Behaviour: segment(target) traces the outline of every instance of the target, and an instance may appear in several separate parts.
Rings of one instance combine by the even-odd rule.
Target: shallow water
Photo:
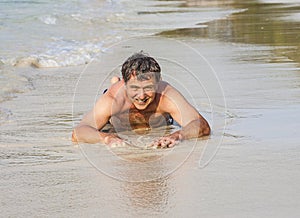
[[[93,61],[101,59],[102,54],[106,52],[108,48],[121,41],[134,37],[152,35],[164,30],[170,30],[175,28],[194,27],[200,22],[206,22],[224,17],[236,11],[231,8],[212,7],[204,8],[177,7],[182,3],[177,1],[137,1],[133,3],[131,0],[113,1],[78,0],[70,1],[50,1],[46,0],[41,2],[33,1],[0,1],[0,40],[5,43],[0,43],[0,65],[1,85],[5,83],[5,89],[0,89],[0,102],[4,101],[17,93],[27,91],[27,87],[30,83],[26,74],[16,71],[14,67],[32,66],[38,68],[53,68],[84,65]],[[175,18],[178,22],[173,22]]]
[[[231,7],[240,10],[240,12],[235,13],[226,19],[222,19],[216,20],[206,23],[207,28],[185,28],[162,32],[161,35],[178,37],[182,36],[187,37],[205,38],[216,39],[225,42],[242,43],[258,45],[271,46],[273,51],[272,56],[265,58],[265,61],[274,63],[293,62],[300,63],[299,54],[299,43],[300,39],[298,26],[300,21],[299,16],[299,1],[266,1],[249,0],[245,1],[220,1],[227,7]]]
[[[194,27],[199,22],[205,22],[224,17],[234,12],[234,10],[218,8],[212,12],[212,10],[204,10],[200,8],[177,7],[180,2],[174,1],[140,1],[134,2],[126,0],[118,1],[107,1],[103,0],[99,1],[91,0],[58,1],[54,3],[51,1],[46,0],[42,2],[28,1],[1,1],[1,41],[7,42],[1,45],[0,50],[0,63],[16,65],[33,65],[36,67],[55,67],[81,65],[89,62],[100,55],[106,49],[114,43],[127,38],[140,36],[151,35],[163,30],[186,27]],[[172,22],[177,17],[179,22]]]
[[[156,10],[144,13],[159,21],[161,14],[156,11],[172,11],[181,27],[187,24],[178,14],[187,15],[185,10],[205,11],[199,22],[207,28],[185,29],[161,33],[169,37],[142,37],[124,42],[106,50],[99,60],[87,65],[51,69],[24,67],[15,67],[5,64],[1,66],[4,81],[16,81],[12,87],[18,91],[7,92],[0,106],[0,172],[1,214],[5,217],[21,217],[44,216],[64,217],[75,216],[128,217],[267,217],[297,217],[299,213],[299,152],[299,118],[300,104],[299,63],[293,53],[298,47],[296,19],[289,19],[292,11],[298,14],[298,6],[286,4],[261,4],[255,1],[240,2],[230,1],[209,1],[209,7],[203,2],[190,1],[186,3],[173,1],[154,1]],[[158,58],[163,70],[163,77],[178,88],[210,122],[213,132],[209,139],[185,141],[173,149],[151,150],[135,147],[124,147],[108,148],[102,145],[74,144],[70,142],[71,130],[79,121],[83,114],[91,108],[97,98],[107,86],[110,76],[119,74],[119,66],[128,55],[141,48]],[[234,11],[244,11],[221,20],[205,23],[217,11]],[[140,30],[149,23],[138,22],[132,13],[128,22],[122,21],[124,25],[132,26],[141,25]],[[147,33],[156,33],[157,29],[175,29],[173,22],[158,27],[153,24]],[[258,19],[265,20],[269,13],[271,21],[265,23],[265,33],[257,32]],[[144,135],[140,140],[132,136],[137,142],[150,140]],[[84,4],[75,4],[70,10],[74,10]],[[162,15],[164,21],[175,17]],[[129,1],[112,2],[129,5]],[[287,29],[283,31],[278,26],[282,26]],[[148,5],[154,2],[142,2]],[[279,41],[274,36],[281,36]],[[138,33],[144,35],[144,30]]]

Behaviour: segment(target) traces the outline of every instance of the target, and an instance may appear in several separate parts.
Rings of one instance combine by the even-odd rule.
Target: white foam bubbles
[[[44,68],[61,67],[83,65],[91,62],[95,57],[96,59],[103,50],[102,42],[83,42],[74,40],[70,40],[56,39],[57,40],[49,45],[47,50],[38,54],[32,54],[27,57],[23,57],[14,59],[6,60],[2,61],[6,63],[10,63],[15,66],[33,66],[39,68]]]
[[[55,25],[57,21],[57,18],[55,16],[49,15],[46,15],[39,17],[39,20],[45,24],[50,25]]]

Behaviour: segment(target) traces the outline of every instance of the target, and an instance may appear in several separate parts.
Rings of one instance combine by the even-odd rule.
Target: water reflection
[[[232,4],[233,1],[231,0],[186,0],[187,1],[180,6],[185,7],[187,7],[185,6],[192,7],[199,6],[203,7],[220,6],[231,4]]]
[[[162,32],[161,35],[173,37],[181,36],[188,37],[199,37],[212,38],[228,42],[254,44],[277,46],[281,48],[275,49],[276,56],[284,56],[288,58],[284,61],[295,61],[300,64],[300,59],[299,55],[300,49],[300,37],[299,24],[300,20],[292,19],[287,19],[293,13],[299,13],[300,9],[300,5],[289,4],[262,3],[256,0],[243,1],[239,1],[213,1],[217,6],[230,7],[238,9],[244,9],[242,12],[234,14],[227,19],[215,20],[207,23],[207,27],[203,28],[188,28]],[[194,4],[194,1],[188,1],[182,6],[201,6],[206,3],[210,5],[209,1],[200,1],[201,4]],[[281,58],[278,62],[284,62]]]

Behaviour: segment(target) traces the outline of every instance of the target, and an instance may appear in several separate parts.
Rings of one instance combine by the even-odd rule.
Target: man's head
[[[146,108],[154,101],[156,94],[158,82],[161,80],[161,76],[160,72],[161,70],[159,65],[154,58],[147,55],[142,52],[140,52],[133,55],[127,59],[124,63],[122,67],[122,74],[124,81],[126,85],[126,92],[128,97],[137,109],[142,110]]]
[[[147,55],[141,51],[142,52],[136,53],[131,56],[123,63],[122,68],[122,76],[126,84],[131,77],[135,77],[139,80],[141,81],[151,79],[148,77],[152,74],[155,78],[157,82],[160,81],[161,77],[161,69],[159,65],[155,59]]]

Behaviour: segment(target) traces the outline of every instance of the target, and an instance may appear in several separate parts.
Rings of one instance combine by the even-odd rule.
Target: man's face
[[[127,95],[130,100],[138,110],[142,110],[146,109],[151,102],[153,102],[156,94],[157,87],[157,83],[155,78],[153,74],[148,80],[142,80],[144,81],[137,80],[137,76],[131,76],[130,80],[126,82],[126,89]]]

